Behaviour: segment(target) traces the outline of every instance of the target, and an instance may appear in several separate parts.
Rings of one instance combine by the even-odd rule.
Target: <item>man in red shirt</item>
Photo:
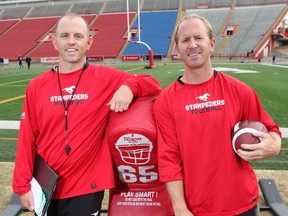
[[[60,176],[47,215],[56,216],[100,215],[101,204],[105,189],[114,187],[113,171],[108,146],[102,144],[104,132],[110,111],[121,112],[127,110],[134,96],[157,95],[162,91],[159,82],[148,75],[134,75],[106,66],[98,66],[87,64],[85,54],[92,44],[93,39],[89,32],[89,27],[83,18],[74,14],[69,14],[61,18],[57,23],[56,34],[52,41],[55,48],[59,53],[59,65],[33,79],[27,87],[21,119],[13,182],[13,190],[20,196],[21,204],[30,211],[34,211],[34,202],[30,184],[32,178],[34,159],[37,152],[55,171]]]
[[[278,127],[262,107],[259,98],[252,88],[241,82],[223,73],[213,70],[210,57],[215,47],[211,24],[204,18],[195,14],[184,17],[177,26],[175,35],[176,49],[184,64],[184,75],[180,77],[163,91],[157,98],[153,108],[158,128],[158,152],[160,180],[165,181],[171,199],[174,211],[176,216],[209,216],[256,215],[256,206],[259,198],[257,180],[249,161],[260,160],[274,156],[279,153],[281,145],[281,134]],[[244,120],[256,120],[262,122],[267,128],[269,133],[258,132],[254,135],[262,139],[261,143],[253,145],[242,144],[242,148],[250,151],[238,150],[237,154],[234,153],[231,143],[231,136],[234,125],[238,122]]]

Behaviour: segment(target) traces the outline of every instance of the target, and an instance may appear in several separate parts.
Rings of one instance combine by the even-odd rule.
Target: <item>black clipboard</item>
[[[40,155],[36,154],[35,160],[34,163],[34,169],[33,176],[37,181],[41,187],[43,192],[44,192],[46,200],[46,202],[44,206],[42,215],[37,215],[40,216],[44,216],[47,211],[50,204],[51,198],[52,200],[53,192],[55,191],[59,176],[58,175],[44,160]]]

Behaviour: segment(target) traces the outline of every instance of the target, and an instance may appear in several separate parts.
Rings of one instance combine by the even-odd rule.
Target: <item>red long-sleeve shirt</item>
[[[102,144],[103,135],[110,111],[110,107],[106,105],[111,99],[114,93],[121,84],[127,84],[131,89],[135,97],[136,96],[159,94],[161,87],[157,80],[147,75],[135,75],[128,73],[106,66],[101,66],[89,65],[84,71],[72,99],[72,102],[68,109],[68,137],[71,150],[68,157],[65,152],[65,146],[66,142],[64,109],[60,90],[67,106],[82,70],[67,74],[59,74],[59,79],[56,70],[49,70],[32,80],[27,87],[20,124],[18,143],[13,181],[13,189],[17,194],[22,195],[30,190],[30,183],[33,171],[33,163],[36,152],[42,156],[43,158],[60,176],[53,198],[66,198],[100,191],[114,186],[113,172],[109,150],[107,146]],[[61,90],[59,86],[59,81],[60,79]]]
[[[214,76],[208,81],[204,83],[196,85],[182,83],[179,79],[165,89],[156,100],[153,108],[159,131],[158,136],[159,172],[161,181],[167,182],[177,180],[184,180],[185,197],[188,207],[195,215],[216,216],[227,216],[240,214],[250,209],[257,204],[259,198],[258,193],[258,185],[256,177],[252,168],[249,163],[241,159],[233,150],[231,143],[231,136],[234,125],[238,122],[244,120],[257,120],[263,123],[267,127],[269,131],[273,131],[281,135],[278,127],[262,107],[259,99],[255,92],[249,87],[243,83],[225,74],[215,72]]]

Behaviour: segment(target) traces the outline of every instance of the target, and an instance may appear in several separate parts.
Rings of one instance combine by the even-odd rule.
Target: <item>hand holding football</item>
[[[256,144],[261,142],[261,140],[257,137],[253,135],[254,132],[261,131],[267,133],[268,133],[268,131],[266,127],[260,122],[258,121],[246,120],[238,123],[234,126],[234,130],[232,138],[232,146],[236,154],[238,149],[246,150],[241,148],[241,144]]]

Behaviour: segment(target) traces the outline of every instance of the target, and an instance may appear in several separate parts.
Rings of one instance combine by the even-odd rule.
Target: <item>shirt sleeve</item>
[[[35,129],[35,124],[33,124],[34,107],[33,97],[28,84],[26,92],[26,97],[25,97],[21,116],[19,133],[18,137],[17,150],[15,162],[15,166],[14,170],[12,186],[14,192],[21,196],[26,193],[30,190],[30,182],[32,178],[34,163],[34,159],[36,154],[35,141],[35,133],[37,133]]]
[[[141,96],[154,95],[158,95],[161,91],[161,87],[159,82],[154,78],[149,75],[143,74],[139,75],[135,74],[134,77],[128,78],[130,79],[125,80],[123,84],[125,84],[129,86],[132,91],[134,96]]]
[[[161,94],[156,100],[154,104],[153,109],[157,127],[158,145],[158,153],[159,173],[160,181],[166,182],[171,181],[177,180],[181,180],[184,178],[183,173],[183,166],[179,146],[177,139],[176,129],[171,112],[171,110],[169,110],[169,106],[163,94]]]
[[[244,84],[240,89],[242,89],[238,91],[238,95],[241,99],[242,97],[243,108],[241,120],[254,120],[259,121],[264,124],[269,132],[274,132],[278,134],[281,138],[282,135],[278,125],[274,122],[273,118],[269,115],[262,105],[260,99],[258,95],[253,88],[250,87]]]

